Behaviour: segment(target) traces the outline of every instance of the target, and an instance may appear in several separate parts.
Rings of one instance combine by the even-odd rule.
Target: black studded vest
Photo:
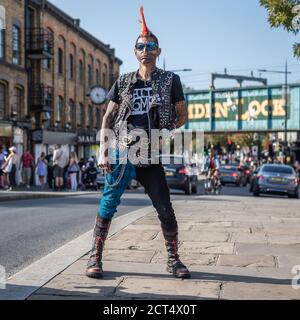
[[[175,107],[172,103],[171,96],[171,91],[173,79],[173,73],[169,71],[165,71],[157,67],[152,74],[151,79],[151,84],[153,92],[153,96],[149,111],[154,107],[156,107],[156,113],[158,117],[157,121],[158,123],[158,129],[166,129],[170,130],[174,129],[176,117]],[[113,129],[117,136],[122,129],[122,123],[130,116],[131,110],[131,106],[133,99],[133,92],[135,84],[137,81],[137,77],[138,71],[121,75],[118,80],[119,98],[120,103],[118,111],[114,118]]]

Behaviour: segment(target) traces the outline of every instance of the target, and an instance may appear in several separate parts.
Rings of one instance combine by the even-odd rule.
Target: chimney
[[[74,19],[74,25],[77,25],[75,26],[80,27],[80,19]]]

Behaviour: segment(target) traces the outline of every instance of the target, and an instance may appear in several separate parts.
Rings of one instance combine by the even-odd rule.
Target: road
[[[0,264],[6,268],[7,276],[11,275],[44,256],[93,228],[94,221],[100,198],[92,194],[72,197],[42,199],[13,201],[0,203]],[[124,194],[116,216],[125,214],[143,207],[151,205],[149,198],[145,195],[142,188],[135,190],[129,190]],[[226,195],[250,196],[247,188],[225,187],[222,193]],[[180,200],[194,197],[185,195],[180,191],[171,191],[171,200]],[[203,184],[200,183],[198,189],[198,195],[203,194]]]

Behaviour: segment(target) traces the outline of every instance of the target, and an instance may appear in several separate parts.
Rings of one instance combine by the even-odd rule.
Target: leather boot
[[[105,240],[106,240],[111,222],[111,219],[104,219],[97,215],[94,230],[93,240],[93,244],[92,249],[90,253],[90,257],[87,264],[86,276],[93,278],[102,278],[103,274],[102,261],[102,255],[104,247]]]
[[[178,253],[178,232],[177,230],[172,232],[164,230],[163,229],[163,234],[165,239],[165,243],[167,251],[168,256],[167,267],[167,271],[173,274],[174,277],[181,278],[191,278],[190,273],[187,267],[180,261]]]

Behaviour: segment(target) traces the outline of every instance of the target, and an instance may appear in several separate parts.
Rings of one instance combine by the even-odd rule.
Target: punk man
[[[103,129],[111,129],[117,134],[125,120],[128,128],[141,128],[148,132],[152,129],[165,129],[170,130],[181,127],[187,120],[188,116],[182,87],[179,76],[167,71],[162,70],[156,67],[156,61],[161,52],[158,39],[147,27],[143,12],[143,6],[140,10],[141,16],[142,30],[136,41],[134,52],[139,63],[139,67],[137,71],[120,76],[111,89],[107,97],[110,102],[104,116],[100,138],[101,142],[99,162],[99,166],[106,171],[106,182],[95,223],[93,245],[86,271],[87,277],[101,278],[103,274],[102,263],[102,255],[105,241],[107,237],[112,218],[116,211],[123,193],[133,177],[140,182],[149,196],[158,214],[165,242],[168,257],[167,264],[167,271],[179,278],[190,278],[190,273],[186,266],[180,261],[178,253],[178,227],[176,217],[170,201],[170,194],[162,164],[136,165],[127,160],[126,165],[113,164],[108,154],[109,141],[104,138]]]

